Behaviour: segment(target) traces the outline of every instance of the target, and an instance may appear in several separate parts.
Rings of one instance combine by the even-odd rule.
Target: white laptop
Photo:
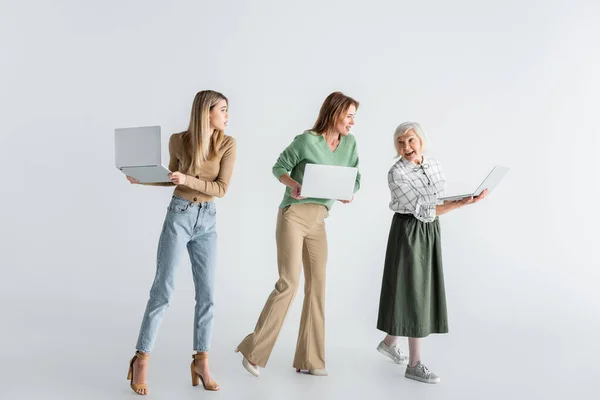
[[[353,167],[346,167],[316,164],[306,164],[304,174],[300,196],[304,197],[339,200],[351,200],[353,195],[358,169]]]
[[[474,192],[458,195],[456,195],[439,198],[439,200],[444,201],[452,201],[459,200],[463,199],[467,197],[475,197],[480,195],[484,191],[482,190],[488,189],[489,194],[497,185],[501,181],[505,174],[509,171],[508,167],[499,166],[495,166],[482,182],[477,188]]]
[[[126,175],[134,178],[143,183],[147,183],[170,182],[168,168],[162,165],[161,160],[161,130],[160,126],[150,126],[148,127],[123,128],[115,129],[115,159],[116,167]]]

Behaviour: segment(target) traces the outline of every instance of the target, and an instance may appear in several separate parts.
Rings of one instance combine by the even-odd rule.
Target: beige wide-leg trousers
[[[279,278],[260,315],[253,333],[244,338],[237,348],[248,360],[260,366],[265,367],[276,341],[288,310],[296,294],[299,283],[302,264],[304,267],[305,281],[304,300],[295,357],[293,367],[299,369],[318,369],[325,368],[324,349],[324,314],[327,248],[327,239],[324,220],[328,215],[327,207],[317,204],[305,203],[292,205],[283,209],[279,209],[276,230],[277,251]]]

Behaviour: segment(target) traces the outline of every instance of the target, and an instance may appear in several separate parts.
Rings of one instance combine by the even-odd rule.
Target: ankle
[[[198,360],[197,358],[195,361],[194,359],[194,364],[196,367],[203,368],[208,368],[208,360],[206,359]]]

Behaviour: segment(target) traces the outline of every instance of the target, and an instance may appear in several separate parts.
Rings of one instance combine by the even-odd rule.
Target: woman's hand
[[[460,200],[457,200],[453,202],[456,206],[458,208],[468,205],[472,203],[474,198],[471,196],[469,197],[467,197]]]
[[[291,195],[293,198],[298,200],[305,199],[305,197],[302,197],[301,194],[301,189],[302,185],[297,182],[295,182],[291,187]]]
[[[291,194],[292,198],[299,200],[304,199],[306,198],[301,196],[301,184],[296,181],[289,176],[288,174],[283,174],[279,179],[279,181],[288,187],[291,188]]]
[[[480,193],[480,195],[473,197],[473,196],[458,200],[454,202],[458,208],[465,206],[465,205],[474,204],[482,200],[486,197],[488,193],[488,189],[486,189]]]
[[[132,184],[140,184],[141,182],[137,180],[136,179],[129,176],[126,176],[127,180]]]
[[[479,193],[481,194],[472,198],[473,200],[472,202],[473,204],[478,202],[482,200],[486,197],[488,193],[488,189],[486,189]]]
[[[169,177],[172,183],[176,185],[185,185],[185,183],[187,179],[187,175],[184,174],[178,171],[169,174]]]
[[[442,215],[453,210],[460,208],[467,205],[476,203],[482,200],[486,197],[488,193],[487,188],[478,196],[474,197],[472,196],[461,199],[462,200],[448,201],[444,202],[444,204],[436,206],[436,215]]]
[[[344,204],[348,204],[352,202],[354,198],[354,196],[351,196],[353,197],[349,200],[337,200]]]

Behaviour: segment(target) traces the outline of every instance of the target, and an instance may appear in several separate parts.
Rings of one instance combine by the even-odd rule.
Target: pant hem
[[[144,353],[148,353],[148,355],[151,351],[152,350],[147,350],[140,348],[136,348],[136,351],[139,352]]]

